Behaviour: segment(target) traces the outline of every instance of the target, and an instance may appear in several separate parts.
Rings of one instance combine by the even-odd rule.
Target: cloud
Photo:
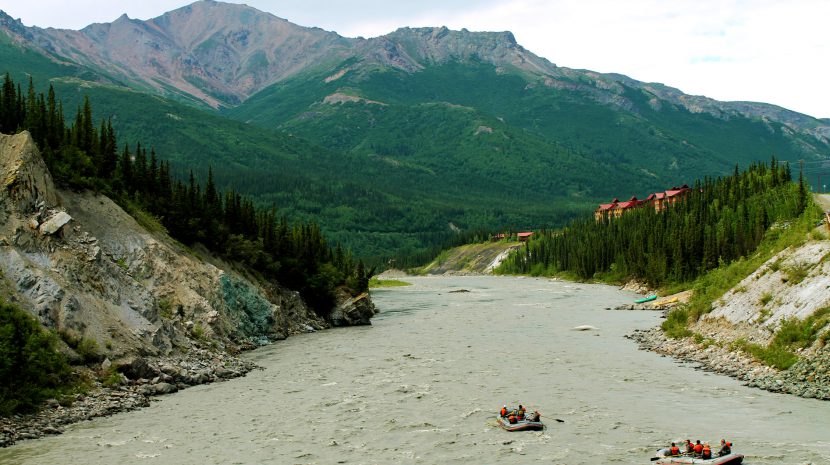
[[[825,90],[830,79],[830,65],[827,60],[830,44],[826,23],[830,15],[830,2],[823,0],[670,0],[423,0],[416,2],[401,2],[382,0],[352,0],[348,2],[321,0],[236,0],[301,25],[322,27],[350,37],[383,35],[403,26],[445,26],[455,29],[498,31],[510,30],[525,48],[562,66],[625,74],[639,80],[665,83],[689,93],[705,95],[722,100],[748,100],[765,101],[817,116],[830,116],[830,93]],[[187,4],[189,0],[144,0],[140,2],[117,0],[39,0],[12,2],[2,8],[15,17],[22,17],[26,25],[54,26],[78,29],[92,22],[109,22],[126,12],[133,18],[147,19]]]

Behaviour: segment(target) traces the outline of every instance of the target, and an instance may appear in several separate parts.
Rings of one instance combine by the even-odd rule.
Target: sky
[[[560,66],[624,74],[641,81],[662,83],[694,95],[702,95],[723,101],[739,100],[767,102],[816,117],[830,117],[830,0],[555,0],[356,0],[340,1],[308,0],[227,0],[233,3],[244,3],[303,26],[316,26],[349,37],[375,37],[402,27],[438,26],[475,31],[511,31],[522,46]],[[130,18],[149,19],[192,2],[187,0],[0,0],[0,9],[29,26],[79,29],[93,22],[111,22],[125,12]]]

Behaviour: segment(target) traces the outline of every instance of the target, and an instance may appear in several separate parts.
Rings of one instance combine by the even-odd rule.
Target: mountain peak
[[[527,51],[517,43],[514,35],[510,31],[492,32],[476,32],[465,29],[453,30],[441,25],[441,27],[401,28],[387,35],[375,39],[390,41],[397,44],[410,57],[419,63],[416,69],[425,64],[434,63],[443,63],[454,60],[467,61],[473,59],[488,62],[498,67],[507,66],[545,75],[556,74],[556,66],[547,60]]]
[[[3,10],[0,9],[0,29],[6,29],[19,35],[26,35],[26,28],[22,23],[21,19],[15,19],[9,15]]]

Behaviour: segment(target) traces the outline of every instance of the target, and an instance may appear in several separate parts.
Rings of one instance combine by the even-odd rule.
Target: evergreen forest
[[[690,281],[708,271],[752,253],[762,240],[768,228],[775,226],[783,227],[805,210],[810,198],[802,176],[797,184],[792,182],[789,163],[780,163],[773,157],[770,163],[753,163],[742,173],[736,165],[733,175],[699,180],[685,197],[662,212],[648,205],[628,212],[617,218],[584,218],[575,220],[560,230],[543,231],[503,263],[500,272],[539,275],[566,274],[582,280],[598,278],[613,281],[635,279],[656,287]]]
[[[321,316],[326,316],[334,306],[336,289],[342,286],[355,296],[367,290],[369,277],[374,273],[340,247],[330,247],[315,222],[290,222],[273,208],[264,208],[254,204],[253,200],[232,189],[219,192],[216,186],[212,170],[208,169],[207,179],[200,183],[192,172],[183,180],[171,174],[170,163],[160,158],[153,148],[138,141],[133,145],[118,142],[110,119],[95,125],[91,103],[87,97],[77,108],[72,119],[66,120],[63,106],[51,85],[46,95],[37,92],[31,78],[25,91],[6,73],[0,92],[0,134],[28,130],[39,147],[56,183],[60,186],[73,189],[93,189],[111,196],[128,211],[144,211],[156,218],[172,237],[187,245],[201,244],[217,255],[300,292],[308,304]]]

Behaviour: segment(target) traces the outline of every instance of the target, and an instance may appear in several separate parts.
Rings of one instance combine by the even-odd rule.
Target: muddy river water
[[[474,277],[410,278],[414,286],[374,291],[374,299],[381,311],[371,327],[347,328],[293,337],[246,355],[265,369],[236,380],[192,388],[160,399],[147,409],[75,425],[60,436],[25,443],[0,451],[0,463],[45,464],[453,464],[539,463],[554,464],[647,464],[657,448],[688,437],[717,443],[722,436],[732,441],[749,464],[830,464],[830,403],[749,389],[731,378],[695,370],[692,366],[640,350],[624,334],[660,323],[660,313],[604,309],[632,301],[634,295],[615,288],[528,278]],[[541,432],[506,432],[495,426],[495,414],[502,405],[520,403],[540,411],[549,428]],[[594,325],[594,331],[573,331],[579,325]]]

